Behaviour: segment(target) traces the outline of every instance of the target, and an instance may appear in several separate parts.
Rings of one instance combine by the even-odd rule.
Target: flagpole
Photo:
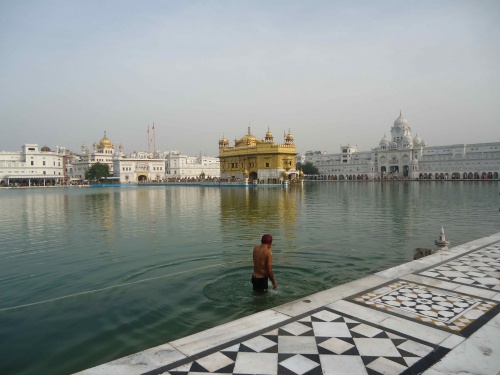
[[[151,156],[149,156],[150,154],[150,135],[149,137],[150,129],[148,124],[147,137],[148,135],[148,158]]]
[[[155,130],[155,126],[153,121],[153,131],[154,147],[154,151],[153,158],[156,158],[156,143]]]

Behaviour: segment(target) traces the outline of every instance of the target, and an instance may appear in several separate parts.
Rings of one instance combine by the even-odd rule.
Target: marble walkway
[[[500,375],[500,232],[492,236],[476,240],[375,274],[211,329],[80,372],[79,375],[128,374],[154,375],[159,374],[296,374],[300,375],[325,374],[473,374]]]

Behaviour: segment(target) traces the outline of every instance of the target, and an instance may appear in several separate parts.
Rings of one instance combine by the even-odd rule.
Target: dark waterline
[[[499,232],[499,181],[460,182],[444,181],[421,182],[399,181],[395,182],[306,182],[304,186],[247,188],[183,187],[172,186],[123,188],[9,189],[0,190],[0,374],[69,374],[215,326],[373,273],[411,260],[414,247],[432,247],[442,225],[453,246]],[[264,296],[252,294],[250,284],[251,250],[265,231],[273,234],[274,269],[280,287]]]

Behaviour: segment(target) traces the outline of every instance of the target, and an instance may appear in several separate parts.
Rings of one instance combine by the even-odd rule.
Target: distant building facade
[[[220,163],[218,157],[200,156],[190,156],[184,155],[179,151],[169,151],[161,155],[165,158],[165,161],[167,179],[196,179],[201,177],[202,175],[204,179],[220,178]]]
[[[115,148],[110,140],[106,135],[106,131],[104,131],[104,136],[99,143],[93,143],[93,151],[90,151],[88,147],[84,144],[82,144],[81,149],[82,152],[80,157],[74,158],[71,162],[71,166],[68,166],[68,173],[70,176],[72,181],[81,181],[85,180],[85,172],[95,164],[98,163],[108,165],[110,174],[113,175],[113,170],[114,166],[113,159],[115,156]],[[120,144],[119,151],[120,153],[123,148]]]
[[[121,183],[143,182],[150,181],[165,181],[166,177],[165,168],[165,160],[160,158],[152,158],[153,155],[146,153],[134,153],[129,156],[124,156],[118,155],[113,160],[113,177],[118,178]]]
[[[444,146],[428,146],[418,135],[412,136],[411,128],[407,120],[400,113],[390,130],[390,138],[384,135],[378,146],[369,151],[359,151],[357,147],[349,145],[341,146],[341,152],[332,154],[316,151],[308,151],[305,155],[305,161],[310,162],[318,168],[319,174],[316,178],[324,180],[364,180],[387,179],[418,179],[422,180],[435,179],[498,179],[500,172],[500,142],[469,144],[460,144]]]
[[[220,174],[219,161],[217,157],[201,156],[196,157],[184,155],[179,151],[161,152],[150,153],[142,152],[135,152],[127,156],[122,155],[115,157],[113,161],[114,165],[114,177],[118,177],[121,183],[131,182],[152,181],[162,182],[172,180],[192,180],[201,178],[206,179],[218,178]]]
[[[236,139],[233,146],[229,146],[228,140],[223,136],[219,141],[220,175],[222,179],[244,181],[247,177],[251,182],[268,183],[278,183],[287,179],[294,180],[299,178],[299,173],[296,168],[296,149],[293,136],[290,132],[285,136],[284,143],[275,143],[273,135],[269,129],[264,138],[260,140],[252,134],[249,126],[248,133],[238,140]]]
[[[49,186],[65,184],[68,178],[66,174],[66,150],[62,147],[58,147],[56,151],[52,151],[49,147],[44,146],[40,149],[37,144],[24,144],[20,152],[0,151],[0,185],[5,187],[10,186]]]

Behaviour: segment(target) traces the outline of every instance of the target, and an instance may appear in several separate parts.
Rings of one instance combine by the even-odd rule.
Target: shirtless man
[[[272,250],[271,252],[272,237],[269,233],[262,236],[261,245],[256,245],[253,250],[253,262],[254,266],[252,276],[253,290],[261,292],[266,292],[268,288],[268,279],[270,279],[274,290],[278,287],[273,275],[272,266]]]

